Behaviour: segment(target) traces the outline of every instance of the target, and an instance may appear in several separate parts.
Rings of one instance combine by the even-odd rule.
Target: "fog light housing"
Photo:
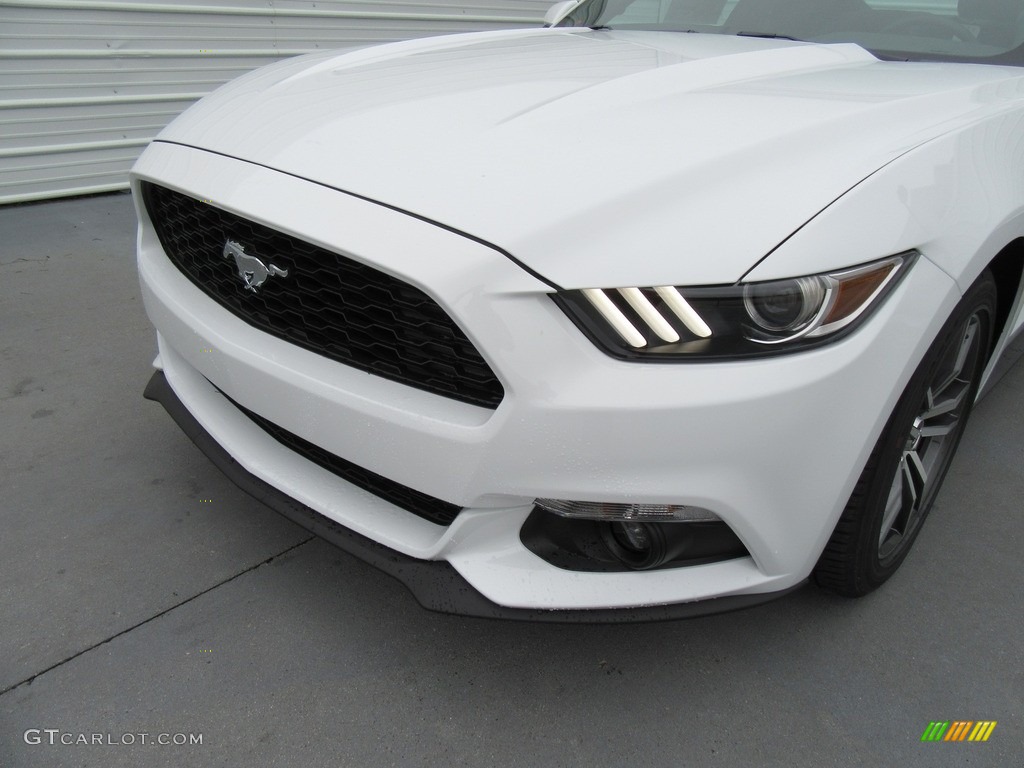
[[[728,525],[715,514],[703,508],[675,505],[619,504],[540,499],[520,530],[520,539],[529,550],[548,563],[567,570],[590,572],[619,572],[692,566],[748,556],[749,552]]]

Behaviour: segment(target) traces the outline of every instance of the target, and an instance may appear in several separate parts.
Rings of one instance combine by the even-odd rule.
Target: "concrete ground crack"
[[[301,541],[191,596],[139,622],[85,648],[20,681],[0,690],[0,697],[24,685],[31,685],[35,679],[52,671],[83,655],[147,624],[193,601],[214,590],[262,567],[317,538],[316,536],[309,536]]]
[[[10,260],[0,261],[0,267],[20,263],[43,263],[51,259],[51,255],[47,254],[39,258],[16,257]],[[69,256],[72,254],[65,254],[65,256]]]

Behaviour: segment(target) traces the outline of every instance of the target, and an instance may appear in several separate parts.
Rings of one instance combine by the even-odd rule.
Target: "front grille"
[[[348,258],[158,185],[143,183],[143,198],[165,254],[195,285],[229,311],[260,330],[338,362],[445,397],[495,409],[504,395],[502,386],[470,340],[439,305],[424,292],[396,278]],[[223,255],[228,239],[243,245],[246,253],[287,271],[287,276],[272,276],[255,292],[247,290],[232,257]]]
[[[245,408],[221,392],[236,408],[278,442],[300,455],[350,483],[418,516],[441,526],[450,525],[462,508],[415,490],[377,474],[335,455]]]

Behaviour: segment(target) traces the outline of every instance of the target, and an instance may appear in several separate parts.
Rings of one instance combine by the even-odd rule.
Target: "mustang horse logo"
[[[235,241],[228,239],[225,243],[222,256],[226,258],[233,258],[237,267],[239,276],[244,280],[246,290],[257,293],[257,289],[263,285],[269,277],[274,276],[288,277],[288,271],[270,263],[266,264],[258,258],[245,253],[244,246]]]

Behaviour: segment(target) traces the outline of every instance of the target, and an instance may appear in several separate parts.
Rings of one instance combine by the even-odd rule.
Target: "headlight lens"
[[[617,357],[641,360],[657,360],[761,356],[807,348],[839,337],[840,333],[851,329],[877,307],[907,271],[917,252],[908,252],[864,265],[827,273],[784,280],[711,287],[637,287],[564,291],[555,295],[556,302],[602,349]]]
[[[757,328],[767,333],[790,334],[800,331],[813,321],[823,305],[828,291],[828,282],[820,277],[803,277],[793,280],[781,282],[747,284],[743,289],[743,303],[748,315]]]

